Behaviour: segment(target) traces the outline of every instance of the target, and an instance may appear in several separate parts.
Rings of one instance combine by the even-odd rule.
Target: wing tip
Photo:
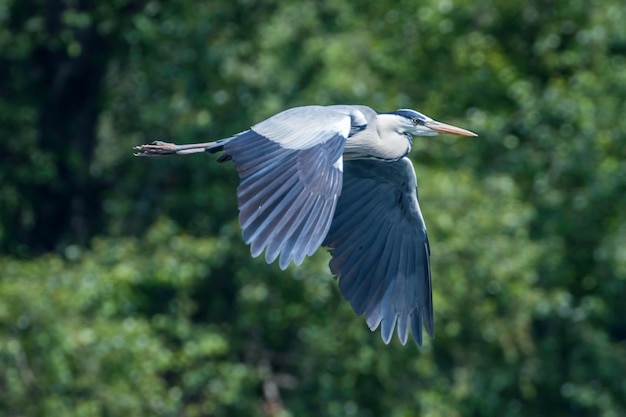
[[[395,332],[401,344],[405,346],[408,340],[409,328],[411,329],[412,338],[419,347],[423,347],[423,327],[428,335],[431,339],[435,339],[435,335],[433,321],[424,317],[425,310],[421,309],[415,311],[409,315],[403,316],[396,314],[392,320],[383,318],[379,316],[372,316],[366,317],[366,322],[369,328],[372,332],[376,331],[381,324],[381,339],[387,346],[391,341]],[[386,324],[393,320],[393,325]]]
[[[412,312],[410,320],[412,329],[412,336],[414,340],[418,345],[418,346],[422,347],[423,342],[422,325],[422,315],[420,310]]]

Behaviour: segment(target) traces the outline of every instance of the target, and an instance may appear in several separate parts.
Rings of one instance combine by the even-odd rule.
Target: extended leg
[[[133,147],[135,151],[134,156],[154,156],[181,155],[205,152],[209,152],[213,153],[222,150],[223,144],[221,141],[200,143],[184,145],[178,145],[171,143],[159,141],[154,141],[152,143]]]

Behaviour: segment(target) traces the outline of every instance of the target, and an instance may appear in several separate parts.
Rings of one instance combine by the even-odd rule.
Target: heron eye
[[[414,125],[418,125],[421,124],[421,120],[420,120],[417,118],[412,118],[412,121]]]

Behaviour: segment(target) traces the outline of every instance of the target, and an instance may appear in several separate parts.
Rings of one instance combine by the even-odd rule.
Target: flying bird
[[[340,291],[358,315],[365,314],[367,324],[373,332],[380,326],[383,343],[390,343],[395,328],[402,344],[406,343],[410,327],[416,344],[422,345],[422,325],[430,336],[434,338],[434,328],[429,243],[425,225],[418,202],[416,177],[411,161],[407,158],[412,146],[413,136],[433,136],[444,133],[466,136],[478,136],[473,132],[436,121],[414,110],[402,109],[387,113],[379,113],[368,107],[359,105],[298,106],[281,112],[233,136],[212,142],[181,145],[159,141],[134,147],[137,156],[181,155],[201,152],[220,153],[219,162],[232,160],[241,179],[237,191],[240,224],[245,242],[250,245],[252,257],[257,257],[265,250],[265,260],[270,263],[278,259],[280,268],[285,269],[292,261],[298,266],[321,246],[327,247],[331,255],[330,270],[337,279]]]

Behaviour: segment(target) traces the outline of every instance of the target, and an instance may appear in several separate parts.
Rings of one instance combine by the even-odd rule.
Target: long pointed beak
[[[439,133],[446,133],[464,136],[474,137],[478,136],[476,133],[457,127],[443,123],[432,120],[433,121],[426,122],[425,125],[428,128]]]

